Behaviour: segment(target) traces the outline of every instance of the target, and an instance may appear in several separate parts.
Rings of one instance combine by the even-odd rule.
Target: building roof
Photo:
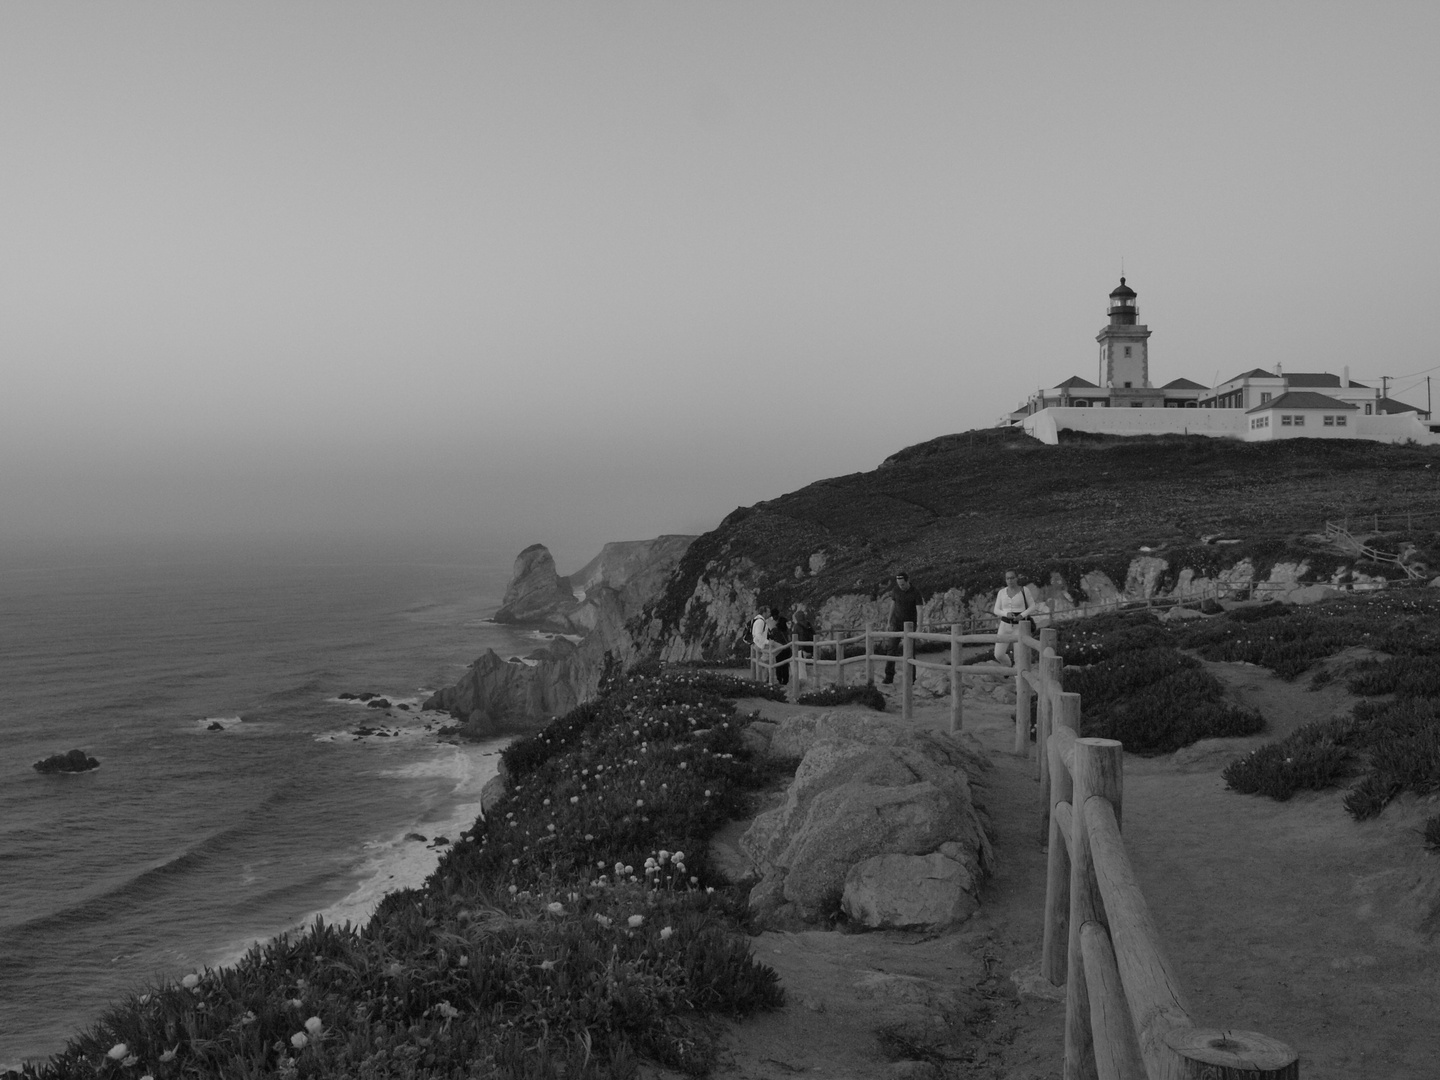
[[[1393,414],[1407,412],[1413,412],[1420,413],[1425,412],[1417,407],[1388,397],[1381,397],[1377,404],[1377,412],[1384,414]]]
[[[1284,376],[1289,386],[1300,387],[1331,387],[1340,388],[1342,385],[1340,377],[1330,373],[1289,373]],[[1351,380],[1348,385],[1352,388],[1370,388],[1362,384]]]
[[[1097,385],[1077,375],[1071,377],[1056,385],[1055,389],[1078,388],[1090,388],[1099,389]]]
[[[1210,389],[1203,385],[1182,377],[1174,380],[1164,385],[1161,389],[1192,390],[1196,389],[1201,390]]]
[[[1125,282],[1125,278],[1121,277],[1119,286],[1109,294],[1112,297],[1133,297],[1137,295],[1134,290],[1128,287]]]
[[[1284,409],[1317,409],[1358,411],[1358,406],[1338,400],[1329,396],[1309,391],[1289,391],[1270,401],[1248,410],[1246,414],[1267,411],[1279,408]]]
[[[1236,382],[1247,379],[1256,378],[1260,378],[1279,379],[1283,376],[1277,376],[1274,372],[1256,368],[1238,375],[1227,381],[1230,382]]]

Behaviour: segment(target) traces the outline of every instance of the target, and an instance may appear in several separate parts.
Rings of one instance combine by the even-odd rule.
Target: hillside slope
[[[1413,542],[1416,562],[1440,567],[1435,528],[1440,516],[1440,449],[1312,439],[1253,444],[1200,437],[1071,438],[1047,447],[1013,429],[986,429],[939,438],[900,451],[871,472],[823,480],[784,496],[735,511],[691,546],[663,594],[647,611],[645,636],[664,656],[721,656],[733,651],[738,630],[756,602],[786,608],[802,601],[817,609],[838,597],[878,598],[895,568],[905,567],[926,596],[953,590],[974,600],[999,586],[1005,566],[1018,566],[1030,580],[1074,589],[1087,571],[1100,570],[1118,584],[1140,552],[1164,559],[1168,566],[1154,587],[1168,588],[1183,567],[1207,577],[1246,557],[1260,580],[1275,562],[1308,562],[1302,580],[1331,580],[1354,560],[1315,539],[1327,520],[1413,514],[1415,528],[1373,538],[1376,546],[1393,551]],[[1216,534],[1243,541],[1226,547],[1203,542]],[[1400,570],[1364,564],[1367,574],[1397,576]]]

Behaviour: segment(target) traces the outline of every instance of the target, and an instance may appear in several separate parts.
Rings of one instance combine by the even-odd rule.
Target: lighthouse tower
[[[1135,291],[1127,286],[1123,276],[1119,286],[1109,294],[1109,323],[1098,334],[1100,368],[1103,385],[1110,389],[1110,407],[1164,407],[1163,390],[1152,388],[1149,378],[1147,341],[1151,333],[1145,325],[1137,324],[1138,310]]]

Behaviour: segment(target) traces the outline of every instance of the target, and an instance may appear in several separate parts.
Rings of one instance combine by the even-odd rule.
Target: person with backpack
[[[1038,601],[1031,586],[1021,585],[1017,569],[1010,569],[1005,572],[1005,586],[999,591],[992,611],[1000,620],[997,632],[1001,640],[997,641],[994,650],[995,661],[1008,665],[1012,663],[1011,652],[1014,642],[1019,639],[1022,626],[1038,608]]]

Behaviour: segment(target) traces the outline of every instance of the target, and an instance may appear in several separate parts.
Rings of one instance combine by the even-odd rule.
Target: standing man
[[[922,601],[919,590],[910,585],[907,574],[900,570],[894,577],[894,586],[891,591],[888,627],[889,631],[903,631],[906,621],[918,628],[919,623],[918,612]],[[896,662],[892,659],[886,662],[883,680],[885,684],[893,684]],[[892,656],[902,653],[901,641],[893,639],[888,642],[891,647],[888,651]],[[909,673],[913,685],[915,673],[914,667],[910,664]]]

